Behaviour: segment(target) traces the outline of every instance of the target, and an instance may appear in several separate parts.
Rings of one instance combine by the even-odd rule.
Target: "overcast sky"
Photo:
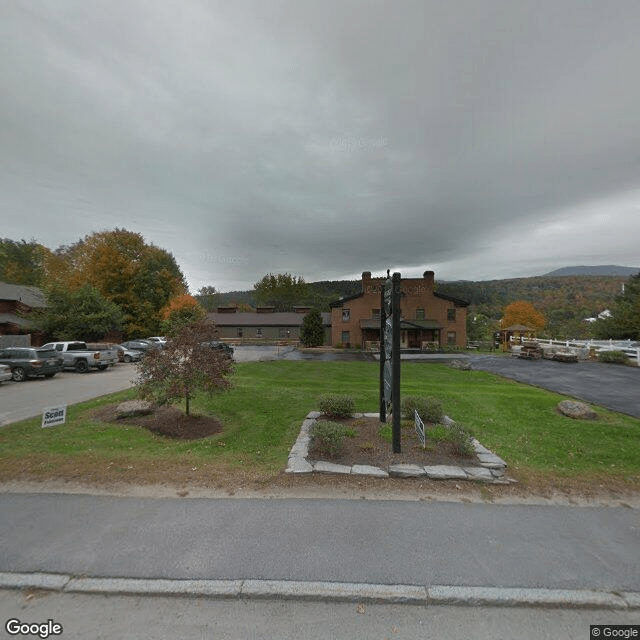
[[[0,237],[38,241],[53,249],[100,230],[122,227],[173,253],[193,292],[207,284],[223,291],[251,288],[266,273],[288,272],[312,280],[358,278],[365,269],[381,276],[389,268],[412,278],[431,268],[439,280],[479,280],[538,275],[566,265],[605,264],[640,266],[640,6],[639,0],[387,0],[8,0],[0,3]]]

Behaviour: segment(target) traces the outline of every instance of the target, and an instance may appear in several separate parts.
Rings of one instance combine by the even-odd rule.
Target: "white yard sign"
[[[65,406],[48,408],[43,411],[42,422],[42,428],[56,426],[65,423],[66,417],[66,404]]]

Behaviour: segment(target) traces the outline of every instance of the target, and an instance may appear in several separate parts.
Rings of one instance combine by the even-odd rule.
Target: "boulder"
[[[141,400],[131,400],[120,403],[116,409],[116,418],[119,419],[151,414],[154,408],[150,402]]]
[[[452,368],[462,370],[470,370],[471,368],[471,363],[467,360],[468,361],[456,359],[450,362],[449,365]]]
[[[561,402],[557,405],[557,409],[563,414],[574,419],[585,419],[592,420],[598,417],[597,413],[592,410],[587,404],[575,401],[566,400]]]

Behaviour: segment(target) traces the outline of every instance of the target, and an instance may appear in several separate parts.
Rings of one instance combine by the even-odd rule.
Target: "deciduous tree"
[[[308,300],[310,296],[310,289],[302,277],[294,276],[288,273],[282,274],[267,274],[258,282],[254,286],[254,293],[256,300],[259,305],[265,305],[274,306],[276,311],[284,312],[293,310],[293,306],[297,304],[305,304]]]
[[[52,287],[61,286],[72,289],[88,284],[99,290],[103,297],[118,305],[123,313],[123,328],[127,337],[137,337],[159,333],[161,320],[160,311],[172,298],[188,292],[184,277],[172,255],[163,249],[147,244],[140,234],[117,228],[115,230],[95,233],[68,247],[61,247],[49,261],[49,281]]]
[[[220,296],[214,286],[205,286],[200,288],[195,296],[198,301],[206,311],[213,312],[217,309]]]
[[[161,311],[162,321],[162,332],[169,336],[175,335],[184,327],[195,323],[202,320],[206,314],[205,310],[194,297],[184,294],[172,299],[169,302]]]
[[[3,237],[0,241],[0,281],[18,285],[26,285],[39,287],[43,285],[45,273],[45,262],[50,252],[47,248],[33,240],[28,243],[24,240],[16,241]]]
[[[140,396],[161,405],[184,400],[186,405],[185,413],[190,416],[190,403],[195,393],[199,391],[213,392],[231,386],[228,378],[234,371],[231,357],[216,349],[210,347],[205,343],[217,339],[214,324],[197,323],[182,328],[174,337],[169,338],[164,349],[152,349],[139,364],[139,377],[137,381],[137,388]]]
[[[510,304],[505,307],[503,317],[500,323],[501,328],[506,328],[510,326],[518,324],[526,326],[534,333],[540,332],[546,326],[546,318],[540,313],[530,303],[520,300]]]

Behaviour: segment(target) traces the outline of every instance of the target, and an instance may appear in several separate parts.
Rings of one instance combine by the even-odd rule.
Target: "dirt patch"
[[[433,465],[474,466],[479,464],[477,456],[461,456],[455,453],[452,442],[432,442],[428,440],[428,431],[429,425],[425,424],[427,435],[427,448],[423,449],[413,425],[402,427],[401,440],[401,453],[393,453],[391,443],[378,434],[383,424],[377,418],[369,417],[337,419],[322,415],[318,420],[328,420],[342,424],[357,432],[357,436],[345,438],[342,450],[336,455],[329,457],[321,453],[315,448],[311,446],[308,458],[314,460],[328,460],[334,463],[346,465],[368,465],[386,469],[393,464],[413,464],[421,466]]]
[[[180,410],[172,406],[157,407],[152,414],[120,419],[116,418],[117,404],[112,404],[95,411],[92,415],[95,419],[105,422],[134,425],[143,427],[156,434],[174,439],[187,440],[199,439],[219,433],[223,430],[223,425],[216,417],[192,415],[188,416]]]

